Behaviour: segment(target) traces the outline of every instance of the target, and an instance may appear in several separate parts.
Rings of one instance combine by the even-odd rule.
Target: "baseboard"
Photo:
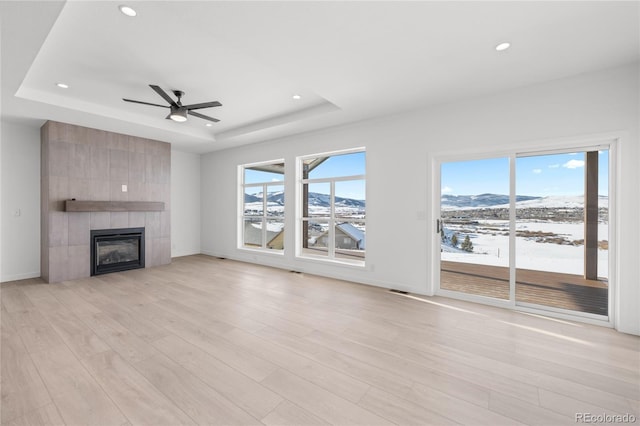
[[[6,282],[22,280],[26,279],[37,278],[41,277],[41,273],[39,271],[37,272],[31,272],[27,273],[4,276],[0,279],[0,282]]]
[[[336,271],[323,271],[316,265],[312,265],[296,264],[295,266],[290,264],[278,264],[262,258],[255,260],[232,254],[222,254],[207,250],[202,250],[201,254],[219,258],[224,258],[236,261],[250,263],[286,270],[294,270],[298,272],[321,276],[380,288],[402,290],[414,294],[429,296],[434,295],[402,283],[376,279],[371,277],[355,277],[349,274],[343,274]]]

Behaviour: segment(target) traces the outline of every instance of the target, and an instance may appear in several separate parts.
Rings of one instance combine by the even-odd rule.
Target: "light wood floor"
[[[639,415],[640,385],[640,338],[604,328],[556,320],[441,298],[422,298],[395,294],[382,289],[203,256],[174,259],[172,265],[50,285],[31,280],[1,285],[2,311],[2,424],[133,425],[242,424],[436,425],[576,424],[575,413]]]

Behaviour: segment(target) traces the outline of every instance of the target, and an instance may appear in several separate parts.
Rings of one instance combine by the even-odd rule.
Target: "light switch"
[[[122,192],[127,192],[128,190],[127,186],[128,185],[124,184],[122,186]]]

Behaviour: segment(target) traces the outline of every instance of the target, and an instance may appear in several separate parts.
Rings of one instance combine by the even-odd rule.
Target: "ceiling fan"
[[[218,122],[221,120],[204,115],[192,110],[221,106],[222,105],[219,101],[214,101],[188,105],[182,105],[181,100],[185,93],[179,90],[172,90],[173,94],[177,97],[177,101],[174,101],[163,89],[156,85],[149,85],[152,89],[162,97],[170,105],[162,105],[123,98],[124,101],[129,102],[166,108],[170,108],[170,114],[165,118],[179,122],[183,122],[187,120],[187,114],[200,118],[214,122]]]

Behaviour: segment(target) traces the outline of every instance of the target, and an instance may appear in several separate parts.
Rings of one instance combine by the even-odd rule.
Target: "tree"
[[[453,247],[457,247],[458,243],[458,239],[457,234],[454,233],[451,238],[451,243]]]
[[[473,250],[473,244],[470,239],[469,235],[466,235],[464,240],[461,245],[461,249],[465,250],[463,251],[472,252]]]

